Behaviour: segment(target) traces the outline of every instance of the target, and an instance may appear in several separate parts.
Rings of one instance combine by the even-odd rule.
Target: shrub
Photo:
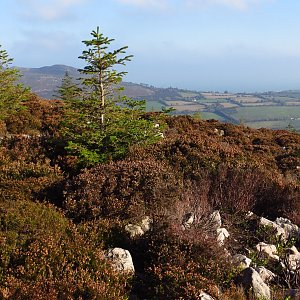
[[[162,163],[151,159],[143,161],[136,161],[126,160],[113,163],[100,165],[91,170],[87,170],[73,179],[69,181],[66,190],[65,208],[70,216],[78,221],[83,219],[87,220],[102,217],[109,217],[125,219],[130,218],[134,218],[148,214],[160,214],[177,200],[180,195],[182,187],[174,170]]]
[[[223,249],[219,248],[210,232],[200,226],[183,231],[179,224],[171,223],[164,219],[163,221],[156,220],[153,230],[150,232],[141,240],[137,251],[143,254],[143,262],[138,271],[144,273],[134,287],[134,291],[141,296],[152,299],[199,299],[201,291],[205,291],[217,298],[220,289],[216,286],[225,287],[229,285],[235,272],[227,262]],[[134,248],[133,255],[135,255]]]
[[[127,276],[116,274],[104,259],[104,254],[100,243],[88,238],[84,238],[68,220],[51,206],[29,202],[14,202],[14,206],[9,203],[2,204],[0,230],[1,237],[0,252],[1,257],[0,274],[0,291],[2,299],[125,299],[126,294]]]
[[[17,114],[11,116],[5,120],[6,125],[8,133],[13,134],[27,134],[34,135],[42,133],[56,134],[61,120],[63,116],[63,110],[62,112],[63,104],[61,101],[50,100],[44,100],[40,98],[34,94],[30,94],[27,100],[24,104],[25,109],[21,111]]]
[[[219,166],[217,171],[212,174],[210,193],[210,200],[214,208],[220,209],[228,212],[235,213],[246,212],[251,210],[255,207],[256,203],[260,201],[258,194],[267,182],[271,181],[265,173],[257,169],[251,168],[230,168],[223,164]]]
[[[41,140],[39,137],[17,136],[3,140],[0,146],[0,199],[3,200],[32,199],[36,198],[39,193],[47,187],[57,182],[62,180],[62,175],[60,170],[56,165],[52,166],[50,159],[47,158],[42,147]]]

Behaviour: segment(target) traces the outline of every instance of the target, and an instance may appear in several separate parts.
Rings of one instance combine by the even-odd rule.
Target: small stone
[[[111,261],[113,266],[116,271],[125,272],[129,272],[134,273],[135,271],[131,255],[129,251],[121,248],[112,248],[114,249],[109,249],[106,254],[106,258],[110,260]]]
[[[236,266],[241,268],[244,269],[249,267],[252,261],[252,260],[244,255],[240,254],[237,254],[232,257],[232,263]]]
[[[279,260],[279,256],[276,254],[277,252],[276,246],[275,245],[267,244],[263,242],[261,242],[256,245],[256,247],[257,251],[262,252],[266,254],[271,258],[278,261]]]
[[[217,240],[220,246],[222,246],[223,245],[225,241],[230,235],[226,228],[218,228],[217,231]]]

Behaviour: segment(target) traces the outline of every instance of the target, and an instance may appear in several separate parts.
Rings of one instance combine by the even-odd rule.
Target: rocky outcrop
[[[216,242],[223,249],[233,266],[237,268],[240,272],[235,281],[242,286],[245,291],[251,292],[256,299],[262,299],[267,300],[271,299],[271,294],[269,284],[278,279],[279,275],[274,273],[263,266],[259,265],[260,261],[254,259],[257,254],[259,258],[263,253],[264,262],[267,266],[269,262],[273,267],[275,263],[286,275],[291,277],[298,273],[300,279],[300,253],[295,246],[279,251],[276,245],[260,242],[251,250],[247,253],[254,253],[253,261],[245,255],[239,253],[235,254],[228,251],[224,246],[226,240],[230,235],[227,229],[223,227],[220,212],[216,210],[211,213],[204,222],[211,230],[211,233],[216,236]],[[281,218],[277,218],[274,222],[262,217],[260,218],[249,212],[246,216],[247,220],[254,221],[256,227],[266,226],[270,228],[272,233],[283,243],[292,237],[300,237],[300,231],[298,227],[287,219]],[[115,248],[108,251],[106,257],[110,259],[115,269],[121,272],[135,272],[130,253],[126,250],[119,248]],[[136,224],[128,224],[125,228],[132,238],[143,235],[147,231],[151,230],[153,220],[149,217],[146,217]],[[190,230],[192,226],[197,225],[199,221],[196,217],[195,213],[189,212],[184,215],[181,224],[183,230]],[[298,299],[299,291],[290,289],[287,293],[292,299]],[[213,300],[212,296],[202,291],[200,295],[200,299],[205,300]]]
[[[294,224],[289,220],[285,218],[277,218],[274,222],[262,217],[260,219],[260,226],[267,226],[274,230],[277,237],[281,237],[285,241],[289,238],[293,238],[291,237],[298,238],[300,235],[300,230],[298,226]]]

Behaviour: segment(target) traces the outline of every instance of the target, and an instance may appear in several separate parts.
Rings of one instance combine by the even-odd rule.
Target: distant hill
[[[66,71],[75,79],[81,76],[77,69],[73,67],[64,65],[55,65],[51,66],[46,66],[38,68],[25,68],[19,67],[18,69],[22,72],[23,76],[21,80],[25,85],[31,88],[33,92],[44,98],[49,99],[53,99],[57,98],[56,92],[61,83]],[[123,82],[122,86],[123,85],[126,89],[126,94],[128,97],[137,98],[149,97],[155,94],[157,89],[156,89],[145,84],[139,84]]]
[[[289,128],[300,132],[300,90],[294,90],[275,92],[271,91],[262,93],[237,93],[209,91],[204,92],[173,88],[159,88],[146,84],[138,83],[123,82],[122,85],[125,89],[124,94],[129,97],[135,99],[146,99],[147,111],[158,111],[164,108],[175,108],[174,114],[199,115],[204,119],[215,119],[236,124],[242,123],[252,127],[259,128],[263,127],[277,129],[284,129]],[[57,98],[56,92],[61,83],[66,71],[74,78],[78,78],[81,76],[76,68],[64,65],[55,65],[38,68],[19,68],[23,76],[21,81],[27,86],[31,87],[33,92],[46,99],[53,99]]]

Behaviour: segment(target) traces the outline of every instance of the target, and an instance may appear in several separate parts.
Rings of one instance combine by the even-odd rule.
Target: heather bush
[[[106,164],[100,165],[90,170],[87,170],[70,181],[66,188],[65,194],[66,194],[64,207],[70,216],[78,221],[83,220],[88,220],[101,217],[108,217],[125,219],[138,217],[149,214],[161,214],[177,200],[181,193],[182,186],[176,175],[176,171],[163,163],[151,159],[143,161],[137,161],[127,160]]]
[[[140,240],[138,245],[133,248],[133,256],[143,254],[143,260],[140,259],[136,260],[142,262],[139,266],[138,272],[144,274],[137,281],[133,291],[144,297],[152,299],[199,299],[201,291],[205,291],[218,298],[219,287],[227,287],[230,283],[236,271],[228,263],[223,250],[216,245],[215,238],[211,232],[200,226],[183,231],[180,224],[171,222],[165,219],[155,221],[153,230]]]
[[[272,181],[266,185],[261,188],[258,192],[258,200],[255,205],[253,210],[259,215],[263,215],[271,219],[274,219],[279,216],[290,218],[294,222],[299,225],[299,211],[300,205],[299,201],[300,197],[300,186],[293,184],[287,184],[280,182]]]
[[[246,212],[251,210],[255,207],[256,203],[260,201],[261,193],[261,189],[265,186],[267,181],[268,182],[272,180],[267,176],[270,175],[254,168],[235,168],[227,167],[224,163],[218,167],[217,171],[212,174],[211,180],[210,197],[209,197],[213,207],[219,209],[234,213]]]
[[[0,187],[0,200],[12,200],[31,199],[36,198],[39,193],[47,187],[57,182],[62,180],[62,175],[60,169],[55,165],[52,166],[50,159],[48,159],[43,148],[39,137],[15,136],[15,137],[2,140],[0,147],[0,178],[1,182]]]
[[[80,234],[74,225],[52,206],[28,202],[18,202],[10,203],[3,203],[1,207],[0,221],[0,232],[1,236],[0,253],[1,262],[0,267],[0,291],[2,299],[126,299],[127,288],[129,276],[116,274],[105,260],[101,242],[94,241],[91,237],[87,238]]]
[[[7,131],[5,122],[2,120],[0,120],[0,137],[5,136],[5,135]]]
[[[133,157],[138,150],[139,157],[146,157],[153,156],[159,159],[168,160],[171,164],[178,165],[189,172],[191,168],[203,167],[212,170],[217,167],[220,162],[229,166],[238,167],[252,166],[271,171],[275,176],[285,172],[284,166],[280,166],[280,157],[299,157],[299,147],[300,139],[299,134],[283,131],[277,131],[265,129],[257,130],[231,124],[223,124],[216,121],[199,121],[187,116],[167,117],[168,130],[165,133],[166,138],[161,142],[146,150],[140,149],[139,150],[133,149]],[[225,133],[221,136],[217,133],[221,130]],[[296,171],[296,165],[294,165],[294,174]]]
[[[25,109],[21,111],[17,114],[15,114],[5,119],[6,128],[9,134],[24,134],[35,135],[43,133],[53,134],[57,134],[58,128],[61,120],[63,116],[63,104],[61,101],[51,100],[44,100],[40,98],[34,94],[30,94],[27,100],[24,104]]]
[[[82,222],[77,225],[78,232],[86,239],[91,239],[95,245],[98,245],[105,248],[105,249],[117,247],[128,249],[133,242],[130,238],[128,234],[125,230],[125,226],[127,223],[127,221],[123,221],[116,218],[102,218],[95,220]]]
[[[259,130],[211,121],[201,121],[185,116],[167,118],[168,128],[163,139],[156,144],[145,147],[132,146],[126,159],[96,165],[77,174],[78,158],[65,154],[63,142],[57,133],[56,113],[61,116],[60,104],[44,103],[38,99],[36,131],[44,133],[42,137],[13,136],[0,142],[0,196],[2,202],[0,212],[1,283],[0,290],[4,299],[124,299],[133,283],[132,293],[147,299],[199,299],[201,290],[206,291],[217,299],[247,299],[243,291],[232,285],[232,279],[238,271],[229,264],[222,248],[217,245],[215,230],[207,220],[212,210],[219,209],[222,217],[222,225],[231,233],[224,246],[231,252],[249,254],[246,249],[253,249],[259,240],[270,241],[270,234],[258,231],[257,221],[260,215],[274,220],[278,216],[287,217],[300,226],[299,177],[299,135],[283,131]],[[135,278],[125,278],[114,273],[108,264],[103,261],[103,250],[112,247],[121,247],[129,250],[133,257],[136,273]],[[153,219],[153,226],[144,236],[131,238],[124,228],[128,223],[137,224],[147,215]],[[194,214],[194,222],[187,231],[182,226],[186,214]],[[63,209],[69,219],[52,206],[29,201],[48,200]],[[9,130],[16,133],[28,121],[13,121]],[[245,218],[249,209],[257,214],[257,218]],[[281,291],[277,291],[273,296],[282,295]],[[63,201],[60,195],[64,189]],[[34,100],[30,109],[34,110]],[[262,258],[253,256],[257,261]],[[34,128],[32,124],[27,128]]]

